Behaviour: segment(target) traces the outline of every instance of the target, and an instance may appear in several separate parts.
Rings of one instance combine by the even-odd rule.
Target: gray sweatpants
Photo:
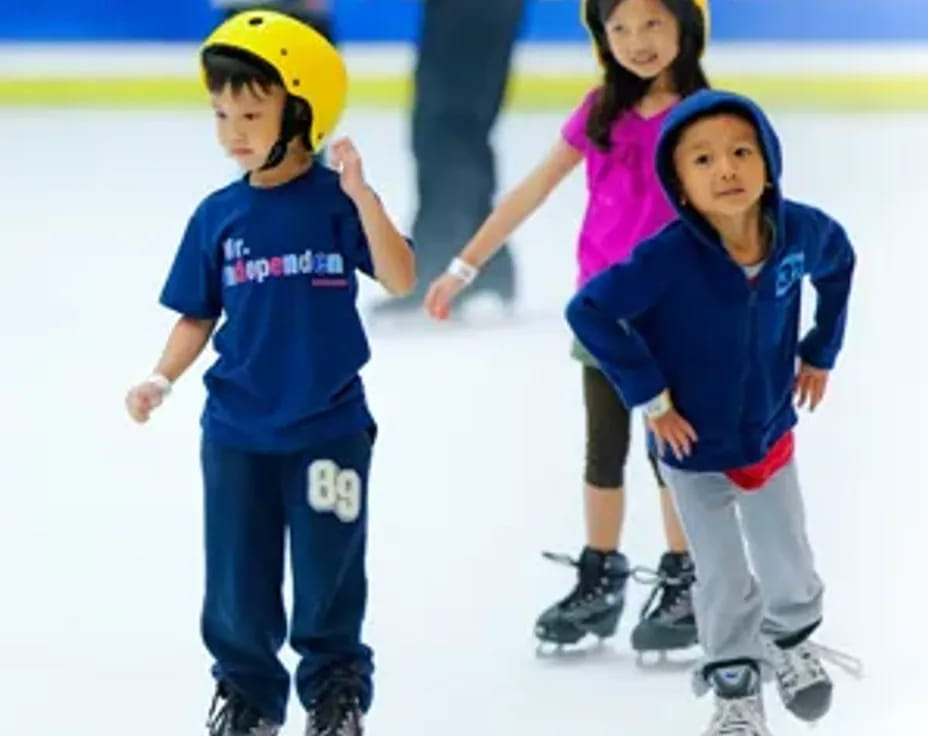
[[[691,550],[697,577],[694,593],[696,619],[705,656],[701,669],[712,664],[749,658],[768,670],[762,638],[781,639],[816,624],[822,617],[823,584],[814,570],[813,554],[806,534],[805,515],[795,462],[791,462],[770,479],[763,488],[747,493],[732,483],[724,473],[682,471],[662,464],[661,471],[669,486]],[[746,541],[755,575],[750,571],[744,543]]]

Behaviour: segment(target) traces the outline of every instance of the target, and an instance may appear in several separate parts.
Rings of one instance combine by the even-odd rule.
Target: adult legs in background
[[[489,135],[500,111],[510,67],[511,56],[526,0],[429,0],[424,3],[423,21],[415,74],[415,96],[412,114],[412,147],[415,158],[418,204],[412,234],[416,246],[419,275],[417,290],[406,298],[386,301],[375,307],[375,312],[419,310],[429,283],[438,276],[491,212],[496,185],[496,170]],[[484,289],[497,294],[507,303],[514,298],[515,276],[511,253],[507,247],[488,263],[474,284],[461,296],[465,299]]]

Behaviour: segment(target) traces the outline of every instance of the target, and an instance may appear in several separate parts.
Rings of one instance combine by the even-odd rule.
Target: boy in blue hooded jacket
[[[629,406],[643,406],[650,426],[649,442],[660,458],[692,550],[698,581],[694,591],[698,626],[705,659],[696,676],[697,692],[715,691],[717,708],[707,735],[766,736],[760,674],[771,667],[784,703],[799,718],[814,722],[830,707],[832,684],[809,637],[821,621],[823,587],[814,567],[793,454],[794,396],[814,410],[822,399],[843,338],[855,256],[842,227],[818,209],[783,199],[778,185],[782,166],[779,142],[765,114],[747,98],[721,91],[702,91],[682,102],[665,121],[656,156],[660,179],[680,218],[638,248],[632,258],[592,279],[570,302],[566,316],[578,339],[590,350]],[[814,328],[799,339],[801,281],[808,273],[818,294]],[[750,549],[757,579],[749,571],[743,540]]]

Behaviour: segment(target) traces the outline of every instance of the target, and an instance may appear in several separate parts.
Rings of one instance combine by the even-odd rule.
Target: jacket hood
[[[718,235],[703,217],[691,207],[681,203],[673,160],[674,149],[684,130],[696,121],[716,113],[732,112],[741,115],[751,121],[756,129],[766,164],[768,180],[772,185],[772,190],[768,190],[764,196],[765,212],[778,226],[782,221],[783,203],[780,186],[782,170],[782,158],[779,140],[768,118],[758,105],[746,97],[735,93],[718,90],[702,90],[685,98],[675,106],[663,123],[656,152],[656,165],[658,177],[669,200],[678,213],[682,221],[715,244],[719,243]]]

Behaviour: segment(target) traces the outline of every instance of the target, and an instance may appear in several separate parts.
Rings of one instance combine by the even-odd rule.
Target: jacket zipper
[[[756,318],[757,294],[756,286],[749,285],[750,291],[748,298],[747,338],[748,358],[744,374],[742,390],[742,401],[740,409],[739,422],[743,429],[747,420],[746,413],[746,406],[749,399],[748,395],[750,387],[749,381],[756,352],[756,342],[757,332],[755,328]],[[742,449],[747,449],[744,440],[746,434],[742,432]]]

